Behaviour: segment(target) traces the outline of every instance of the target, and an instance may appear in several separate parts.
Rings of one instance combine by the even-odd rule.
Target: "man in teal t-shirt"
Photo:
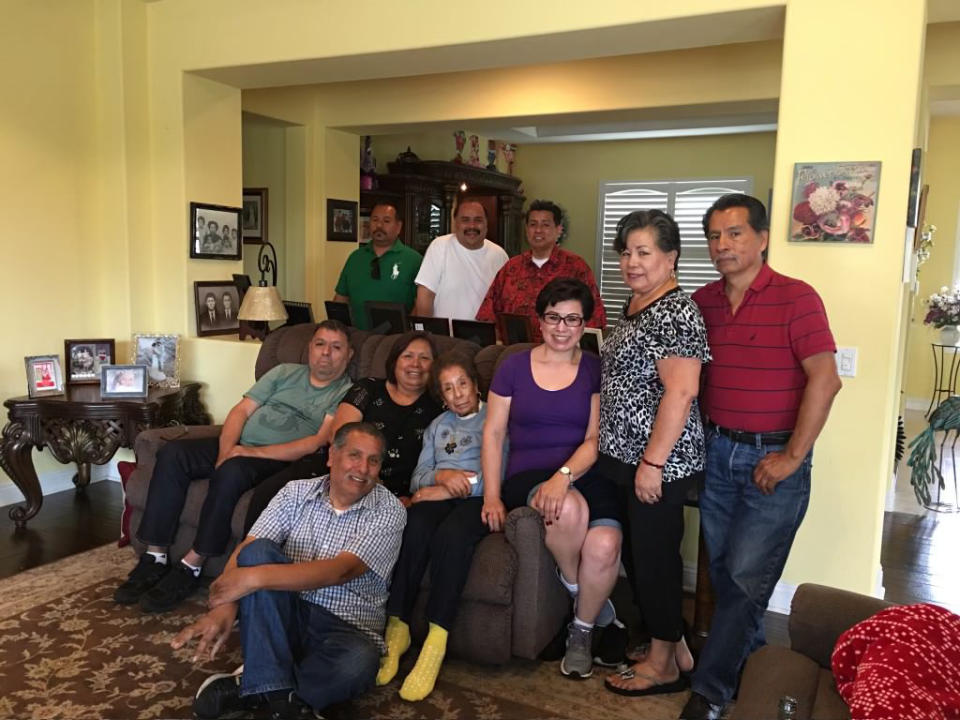
[[[338,404],[352,384],[346,369],[352,355],[347,328],[334,319],[321,322],[308,345],[308,364],[280,364],[264,374],[227,415],[219,437],[176,440],[166,444],[158,452],[143,517],[136,535],[148,548],[126,581],[115,591],[115,601],[122,604],[138,603],[145,612],[163,612],[174,608],[198,588],[204,559],[224,554],[231,536],[231,519],[237,502],[246,491],[289,467],[293,463],[329,444],[333,418]],[[172,568],[166,555],[175,538],[191,482],[208,478],[210,482],[193,543],[181,561]]]
[[[341,272],[335,291],[334,301],[349,303],[354,326],[360,329],[369,329],[364,305],[366,301],[390,302],[401,303],[409,310],[413,305],[416,295],[415,278],[420,268],[422,256],[398,239],[403,226],[397,215],[396,207],[388,203],[378,203],[372,210],[370,218],[370,243],[355,250],[348,258]]]

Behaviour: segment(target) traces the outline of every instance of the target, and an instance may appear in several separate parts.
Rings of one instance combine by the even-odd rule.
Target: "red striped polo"
[[[758,433],[793,430],[807,380],[801,361],[817,353],[837,351],[822,301],[814,289],[802,281],[779,274],[765,264],[749,287],[735,315],[724,292],[724,280],[715,281],[699,289],[693,296],[705,320],[713,361],[705,369],[705,380],[700,402],[711,422],[726,428]]]

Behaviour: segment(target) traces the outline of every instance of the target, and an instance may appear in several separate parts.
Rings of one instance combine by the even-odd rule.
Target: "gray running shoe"
[[[560,666],[561,673],[565,676],[575,679],[588,679],[592,674],[593,657],[592,652],[592,629],[582,628],[571,622],[568,626],[568,633],[566,643],[566,651]]]

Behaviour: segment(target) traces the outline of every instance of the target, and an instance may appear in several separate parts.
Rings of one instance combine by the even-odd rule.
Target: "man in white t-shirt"
[[[509,259],[502,247],[486,239],[487,221],[483,205],[475,199],[465,198],[459,203],[454,216],[454,234],[436,237],[428,247],[416,279],[417,292],[414,315],[473,320],[497,272]]]

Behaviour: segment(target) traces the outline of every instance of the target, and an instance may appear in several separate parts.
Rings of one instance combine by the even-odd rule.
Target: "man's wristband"
[[[641,463],[649,466],[659,470],[663,470],[666,464],[657,464],[650,461],[643,456],[641,458]]]

